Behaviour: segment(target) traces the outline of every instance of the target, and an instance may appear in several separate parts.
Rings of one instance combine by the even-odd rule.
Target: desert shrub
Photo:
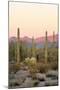
[[[28,57],[26,58],[25,58],[24,62],[26,65],[29,64],[30,58]]]
[[[15,68],[14,66],[15,71],[18,71],[20,68],[20,64],[15,64]]]
[[[38,71],[41,73],[45,73],[49,70],[58,70],[58,63],[56,62],[46,63],[48,64],[42,63],[41,62],[37,64]]]
[[[12,64],[10,65],[9,66],[9,73],[13,72],[16,73],[20,68],[20,64]]]
[[[51,69],[56,70],[58,70],[58,62],[52,62],[54,63],[50,63],[51,67]]]
[[[37,61],[36,63],[36,58],[32,57],[32,58],[27,57],[24,62],[25,64],[29,66],[33,66],[36,65]]]
[[[50,65],[48,64],[42,63],[38,63],[38,66],[37,66],[40,73],[45,73],[50,69]]]
[[[32,57],[33,58],[26,58],[25,61],[26,66],[27,65],[32,76],[33,79],[35,77],[35,73],[38,72],[37,65],[36,58]]]

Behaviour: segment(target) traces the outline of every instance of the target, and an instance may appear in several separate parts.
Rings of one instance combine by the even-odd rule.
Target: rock
[[[33,80],[30,76],[30,79],[28,76],[24,82],[20,87],[33,87],[38,86],[36,85],[40,82],[37,80]]]
[[[45,81],[46,77],[45,74],[37,73],[36,74],[36,78],[40,80],[41,81]]]
[[[58,71],[50,70],[52,71],[48,71],[46,74],[46,77],[49,77],[53,79],[58,79]]]
[[[13,76],[15,76],[14,72],[11,72],[9,75],[9,79],[11,79],[16,78]]]
[[[26,79],[22,85],[19,87],[33,87],[33,83],[32,78],[26,78]]]
[[[45,82],[45,86],[54,86],[58,85],[58,80],[46,80]]]
[[[24,81],[26,78],[26,77],[30,76],[30,75],[29,71],[19,70],[20,71],[16,72],[15,77],[16,80],[17,78],[17,82],[21,85]]]
[[[29,71],[21,70],[20,69],[17,73],[16,71],[15,78],[20,79],[21,78],[25,78],[30,75]]]
[[[42,81],[36,86],[41,87],[45,86],[45,81]]]
[[[38,85],[39,81],[40,80],[33,80],[34,86],[35,87]]]
[[[18,79],[10,79],[9,82],[9,86],[13,87],[14,86],[18,86],[19,84],[17,80]]]
[[[46,77],[46,80],[44,81],[50,81],[52,79],[50,77]]]

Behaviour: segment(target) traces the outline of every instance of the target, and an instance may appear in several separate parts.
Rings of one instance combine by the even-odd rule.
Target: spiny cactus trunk
[[[20,36],[19,28],[18,27],[17,36],[17,63],[21,62],[20,61],[20,54],[19,50],[20,44],[20,40],[19,36]]]
[[[45,43],[45,62],[47,65],[48,57],[48,45],[47,47],[48,43],[47,36],[47,30],[46,32]]]
[[[16,49],[17,51],[16,46],[15,44],[15,61],[16,63],[17,55],[16,57],[17,54]]]
[[[55,46],[55,32],[53,32],[53,49]]]
[[[34,37],[32,37],[32,57],[35,57],[35,48]]]

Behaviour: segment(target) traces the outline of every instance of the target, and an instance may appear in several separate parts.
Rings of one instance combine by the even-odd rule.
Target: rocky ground
[[[13,72],[10,73],[9,78],[9,88],[20,88],[33,87],[37,87],[50,86],[54,86],[58,85],[58,71],[56,70],[49,70],[48,72],[44,73],[35,73],[35,78],[32,78],[32,76],[28,69],[24,70],[21,68],[20,70],[15,73]],[[26,66],[26,68],[27,68],[27,67]]]

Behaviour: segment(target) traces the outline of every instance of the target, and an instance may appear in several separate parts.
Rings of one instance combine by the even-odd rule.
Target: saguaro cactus
[[[55,32],[53,30],[53,48],[55,45]]]
[[[34,37],[32,37],[32,57],[35,57],[35,48]]]
[[[47,30],[46,32],[45,43],[45,62],[47,65],[48,53],[48,45],[47,47],[48,43],[47,36]]]
[[[18,27],[17,32],[17,63],[21,62],[20,61],[20,54],[19,50],[20,44],[20,32]]]

